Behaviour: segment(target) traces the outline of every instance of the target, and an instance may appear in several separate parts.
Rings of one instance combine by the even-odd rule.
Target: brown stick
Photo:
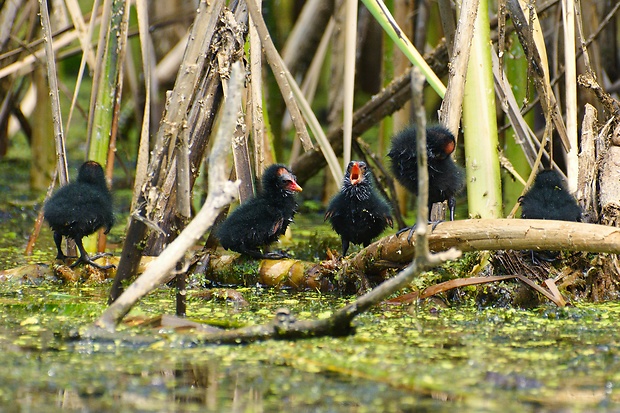
[[[453,289],[466,286],[484,284],[516,278],[523,282],[546,297],[560,307],[564,307],[566,303],[554,285],[550,289],[554,287],[553,293],[536,284],[527,278],[521,275],[516,274],[514,275],[496,276],[482,277],[462,278],[451,280],[434,285],[427,288],[419,294],[419,298],[424,299],[439,293]]]

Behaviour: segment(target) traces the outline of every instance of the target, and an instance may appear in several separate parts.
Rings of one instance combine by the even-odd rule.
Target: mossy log
[[[250,261],[231,255],[212,258],[209,267],[208,278],[221,283],[239,283],[247,285],[260,284],[277,287],[288,287],[299,290],[312,289],[327,291],[338,289],[338,282],[354,279],[356,274],[364,277],[381,274],[386,269],[404,267],[412,261],[415,251],[414,239],[408,240],[409,231],[397,235],[389,235],[368,246],[356,254],[340,259],[330,259],[317,264],[293,259]],[[548,220],[494,219],[474,219],[440,223],[429,235],[429,247],[432,252],[446,251],[453,246],[463,252],[489,250],[528,250],[579,251],[620,254],[620,229],[601,225]]]

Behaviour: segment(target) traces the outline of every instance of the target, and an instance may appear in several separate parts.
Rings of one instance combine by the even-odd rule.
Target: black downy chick
[[[329,219],[335,232],[340,235],[342,242],[342,256],[346,255],[350,243],[361,244],[365,247],[389,225],[393,225],[390,205],[374,190],[372,174],[365,162],[353,161],[348,164],[344,178],[341,192],[332,198],[325,214],[325,219]]]
[[[575,198],[569,193],[564,180],[560,173],[552,169],[548,169],[539,172],[536,177],[532,186],[525,195],[519,199],[522,209],[522,213],[521,217],[525,219],[541,219],[571,221],[577,222],[581,221],[582,211]]]
[[[465,187],[465,177],[464,170],[454,162],[450,156],[455,149],[456,143],[453,135],[447,128],[437,125],[426,128],[429,183],[429,196],[428,201],[429,211],[434,203],[442,202],[447,200],[450,214],[450,220],[453,221],[456,203],[455,196]],[[417,195],[418,187],[416,126],[410,126],[395,136],[392,140],[392,147],[388,155],[391,159],[392,172],[398,181],[413,194]]]
[[[548,169],[539,172],[535,179],[533,184],[526,194],[519,198],[522,210],[522,219],[540,219],[557,220],[579,222],[582,217],[582,211],[575,198],[569,193],[564,180],[560,173],[554,170]],[[558,257],[559,253],[550,251],[532,251],[532,260],[534,263],[538,259],[550,262],[555,261]]]
[[[285,254],[276,252],[262,253],[259,248],[276,242],[280,236],[284,234],[289,224],[293,222],[293,218],[296,212],[297,206],[294,194],[303,190],[297,183],[294,175],[285,165],[279,164],[270,165],[264,172],[262,179],[262,189],[256,197],[242,204],[229,215],[216,231],[216,235],[224,249],[231,250],[257,258],[266,258],[275,259],[286,258]]]
[[[62,187],[50,197],[44,206],[44,218],[49,224],[54,234],[54,240],[58,251],[56,259],[64,260],[68,257],[62,252],[61,245],[63,236],[74,240],[81,256],[70,267],[74,267],[80,263],[85,263],[101,269],[108,269],[114,266],[100,266],[91,259],[83,247],[82,238],[95,232],[100,228],[105,228],[105,234],[109,232],[114,223],[114,218],[112,206],[112,197],[107,185],[103,169],[100,164],[94,161],[86,161],[79,169],[77,180]]]

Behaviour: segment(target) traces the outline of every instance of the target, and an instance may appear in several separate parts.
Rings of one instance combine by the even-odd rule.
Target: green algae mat
[[[579,305],[560,309],[550,306],[528,311],[511,309],[480,309],[472,305],[446,309],[432,306],[381,306],[355,320],[357,334],[343,338],[325,338],[296,341],[269,341],[240,346],[202,346],[190,334],[159,328],[120,326],[118,340],[94,341],[81,339],[74,333],[96,318],[105,308],[108,286],[70,286],[50,284],[37,286],[0,284],[0,404],[13,411],[182,411],[223,412],[294,411],[345,412],[466,411],[539,412],[620,411],[620,354],[617,335],[620,304]],[[291,309],[300,318],[324,317],[347,300],[314,293],[296,293],[256,287],[239,289],[246,302],[205,300],[190,293],[188,318],[227,327],[267,322],[282,305]],[[164,288],[149,296],[129,314],[129,319],[147,318],[174,311],[174,290]]]

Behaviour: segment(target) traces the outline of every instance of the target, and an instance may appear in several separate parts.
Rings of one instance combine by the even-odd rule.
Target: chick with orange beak
[[[262,179],[262,188],[257,197],[246,202],[233,211],[216,231],[216,235],[224,248],[257,258],[281,259],[287,257],[286,253],[276,252],[261,252],[260,248],[265,247],[277,241],[280,236],[284,234],[287,228],[292,222],[298,206],[294,196],[303,189],[297,184],[295,175],[283,164],[273,164],[264,171]]]

